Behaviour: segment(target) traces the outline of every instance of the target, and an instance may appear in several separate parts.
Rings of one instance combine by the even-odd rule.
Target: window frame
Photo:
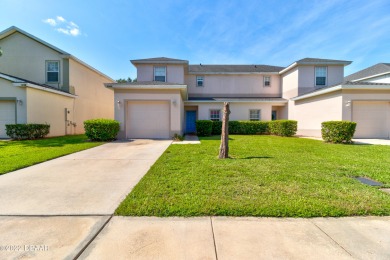
[[[263,87],[271,87],[271,76],[265,75],[263,77]],[[267,77],[269,80],[270,81],[266,81]],[[270,82],[269,83],[267,86],[266,82]]]
[[[261,109],[249,109],[249,121],[261,121]],[[250,117],[252,116],[252,112],[254,111],[258,112],[258,118]]]
[[[196,78],[196,87],[204,87],[204,76],[200,75],[197,75]],[[199,79],[201,79],[202,84],[201,85],[197,84],[199,83]]]
[[[221,121],[221,109],[210,109],[209,112],[209,119],[212,121]],[[214,111],[218,111],[218,120],[217,118],[213,118],[212,116],[212,112]]]
[[[165,66],[154,66],[153,69],[153,81],[163,82],[167,82],[167,67]],[[156,69],[158,68],[164,68],[165,73],[164,74],[164,81],[158,80],[156,80]],[[159,76],[157,77],[161,77],[163,76]]]
[[[56,84],[60,83],[60,70],[61,72],[60,64],[60,60],[46,60],[45,63],[45,69],[46,79],[46,83],[51,84]],[[50,63],[57,63],[58,65],[58,71],[49,71],[48,64]],[[51,72],[49,73],[54,73],[56,72],[58,76],[57,77],[57,81],[49,81],[48,73]]]
[[[314,80],[315,86],[327,86],[328,76],[328,67],[326,66],[316,66],[314,70],[315,75]],[[317,69],[321,69],[319,68],[324,68],[325,70],[325,76],[318,76],[317,75]],[[318,78],[322,78],[324,77],[325,79],[325,80],[324,84],[317,84],[317,76]]]

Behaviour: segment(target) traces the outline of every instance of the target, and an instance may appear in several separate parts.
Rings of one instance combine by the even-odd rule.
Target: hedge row
[[[35,139],[42,138],[48,135],[50,131],[50,125],[46,124],[7,124],[6,127],[6,133],[10,138],[18,140],[30,140]]]
[[[229,134],[240,134],[244,135],[265,134],[271,134],[283,136],[290,136],[295,135],[297,127],[297,122],[292,120],[276,120],[274,121],[229,121]],[[222,121],[201,120],[197,120],[196,125],[197,135],[200,136],[221,135]]]
[[[321,134],[322,132],[322,137],[325,142],[336,143],[343,143],[347,144],[352,143],[352,139],[356,129],[356,125],[358,125],[354,122],[346,121],[327,121],[322,123]]]
[[[84,127],[86,136],[90,139],[96,141],[107,141],[114,140],[116,137],[120,129],[120,125],[118,121],[110,119],[90,119],[92,120],[88,120],[84,121]]]

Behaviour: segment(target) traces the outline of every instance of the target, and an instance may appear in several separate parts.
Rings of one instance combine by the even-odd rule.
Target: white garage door
[[[357,138],[389,138],[390,126],[390,102],[386,101],[354,101],[353,103],[352,120],[357,123],[356,131],[354,137]]]
[[[166,139],[170,137],[170,103],[167,101],[128,101],[127,114],[126,127],[127,125],[127,138],[151,138]]]
[[[0,101],[0,138],[8,138],[7,134],[6,136],[5,125],[8,124],[14,124],[15,122],[15,102],[13,101]]]

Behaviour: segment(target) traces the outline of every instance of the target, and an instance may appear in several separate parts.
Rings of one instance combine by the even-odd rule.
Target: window
[[[271,85],[271,77],[269,76],[264,76],[264,87],[270,87]]]
[[[166,67],[154,67],[154,81],[166,82]]]
[[[258,121],[261,119],[260,112],[262,111],[258,110],[249,110],[249,120],[252,121]]]
[[[315,70],[315,85],[318,86],[324,86],[326,85],[327,71],[327,67],[316,67]]]
[[[210,110],[210,120],[215,121],[220,121],[220,110]]]
[[[58,83],[59,81],[59,61],[47,61],[46,64],[46,81],[49,83]]]
[[[203,87],[204,85],[204,77],[202,76],[196,76],[196,86],[199,87]]]

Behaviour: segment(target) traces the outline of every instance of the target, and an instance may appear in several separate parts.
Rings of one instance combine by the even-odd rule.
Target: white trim
[[[287,99],[286,101],[247,101],[243,100],[243,101],[234,100],[230,100],[226,99],[228,100],[185,100],[184,102],[185,104],[198,103],[222,103],[226,102],[233,103],[271,103],[275,105],[281,105],[283,106],[288,103]]]
[[[14,86],[21,87],[28,87],[53,93],[69,97],[74,98],[75,98],[78,96],[76,95],[71,94],[56,90],[44,87],[30,83],[13,83]]]
[[[261,109],[249,109],[249,121],[261,121]],[[259,117],[257,118],[251,118],[251,111],[258,111],[258,113]]]
[[[325,94],[337,91],[342,89],[351,90],[390,90],[390,84],[386,84],[388,85],[339,85],[321,90],[316,91],[312,93],[304,94],[304,95],[291,98],[292,101],[302,100],[307,98]]]
[[[209,111],[209,120],[214,121],[221,121],[221,109],[210,108]],[[212,119],[211,117],[211,111],[218,111],[218,120],[213,120],[213,119],[217,119],[215,118]]]
[[[200,75],[196,75],[196,87],[200,87],[204,87],[204,76]],[[198,79],[200,79],[201,78],[202,85],[200,86],[198,84]]]
[[[130,85],[114,83],[115,84],[105,83],[104,85],[109,88],[118,89],[159,89],[164,90],[181,89],[186,90],[188,86],[184,85]]]
[[[153,66],[153,81],[158,81],[156,80],[156,68],[164,68],[164,81],[159,81],[157,82],[167,82],[167,66]],[[162,76],[157,76],[160,77]]]

